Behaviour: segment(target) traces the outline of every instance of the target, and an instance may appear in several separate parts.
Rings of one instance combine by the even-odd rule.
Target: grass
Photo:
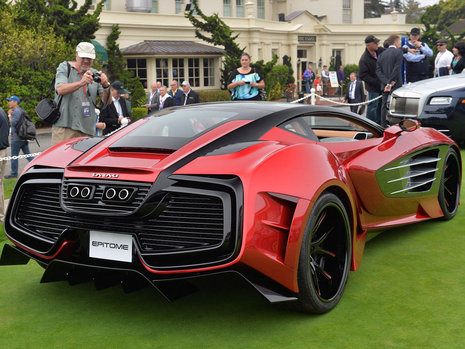
[[[5,179],[4,182],[4,198],[6,199],[10,198],[17,180],[18,179],[13,178],[11,179]],[[4,232],[4,228],[3,224],[0,224],[0,242],[7,240],[7,239]],[[6,206],[5,208],[5,213],[6,211]]]
[[[448,222],[433,221],[390,230],[377,235],[367,243],[361,268],[350,274],[346,291],[340,304],[328,314],[317,316],[295,313],[269,305],[244,282],[236,277],[219,276],[196,282],[202,291],[169,304],[158,294],[149,288],[130,294],[124,294],[119,286],[97,292],[90,283],[72,286],[64,282],[39,284],[43,270],[35,263],[31,262],[25,266],[0,266],[0,348],[127,348],[398,348],[460,348],[465,341],[465,304],[463,297],[465,274],[462,269],[465,264],[464,242],[465,210],[462,205],[456,217]]]

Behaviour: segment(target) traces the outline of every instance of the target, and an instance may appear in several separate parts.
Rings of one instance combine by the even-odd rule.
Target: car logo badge
[[[94,177],[105,178],[118,178],[119,176],[118,174],[114,174],[100,173],[92,173],[93,178]]]

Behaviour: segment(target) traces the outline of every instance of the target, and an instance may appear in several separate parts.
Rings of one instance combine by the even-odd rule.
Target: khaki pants
[[[51,145],[53,146],[64,141],[72,138],[81,137],[91,137],[91,135],[86,134],[80,131],[69,128],[62,127],[56,126],[52,126],[52,136]]]
[[[4,177],[5,171],[6,161],[0,161],[0,219],[3,223],[4,219],[5,212],[4,201]],[[7,157],[7,149],[3,149],[1,150],[0,151],[0,157]]]

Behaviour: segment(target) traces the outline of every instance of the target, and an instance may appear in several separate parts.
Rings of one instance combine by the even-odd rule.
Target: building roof
[[[448,27],[449,30],[454,34],[462,33],[465,29],[465,20],[461,19],[454,23],[449,26]],[[446,30],[442,30],[441,33],[441,35],[448,35],[447,31]]]
[[[316,18],[317,20],[321,20],[321,19],[326,17],[326,15],[321,16],[317,16],[310,13],[309,11],[305,10],[301,10],[299,11],[295,11],[285,16],[285,21],[291,21],[296,18],[305,13],[307,13],[311,16]]]
[[[121,49],[121,51],[125,56],[132,55],[151,55],[149,56],[158,55],[222,55],[224,50],[219,48],[198,43],[191,41],[155,40],[144,40],[143,42]]]

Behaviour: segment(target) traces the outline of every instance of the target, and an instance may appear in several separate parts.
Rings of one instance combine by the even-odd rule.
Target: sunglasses
[[[446,44],[437,44],[438,48],[440,46],[446,46]]]

